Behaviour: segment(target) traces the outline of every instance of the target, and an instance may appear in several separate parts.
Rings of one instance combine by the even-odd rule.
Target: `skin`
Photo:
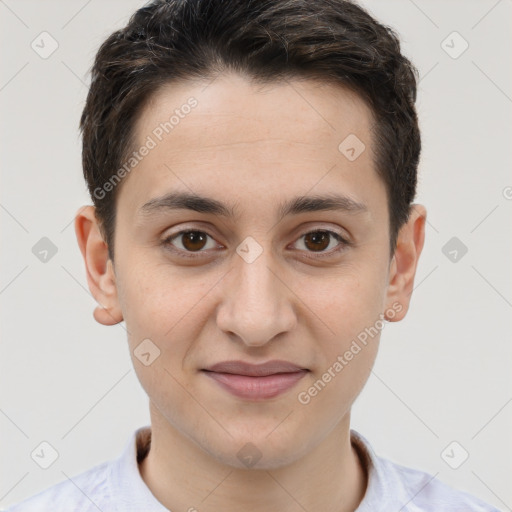
[[[119,191],[115,243],[115,264],[110,260],[91,205],[78,210],[74,227],[85,263],[89,288],[99,304],[93,317],[104,326],[125,320],[134,369],[151,402],[152,442],[150,453],[139,466],[142,478],[159,501],[170,510],[228,511],[319,510],[334,512],[354,510],[364,496],[368,478],[349,439],[350,408],[367,381],[377,353],[380,332],[306,405],[298,402],[298,394],[312,386],[350,346],[358,334],[384,316],[390,321],[400,321],[407,313],[418,260],[424,243],[425,207],[413,204],[410,220],[400,230],[394,256],[389,256],[389,218],[385,186],[374,170],[371,134],[372,113],[361,98],[340,87],[310,80],[282,82],[263,87],[252,84],[245,76],[222,74],[212,82],[169,83],[154,96],[138,120],[136,130],[139,147],[153,130],[193,95],[199,103],[127,176]],[[274,359],[288,360],[310,371],[289,391],[268,400],[250,401],[232,396],[199,370],[217,362],[235,359],[258,363]],[[145,202],[171,191],[193,192],[235,206],[235,219],[186,210],[163,211],[143,219],[138,211]],[[279,218],[278,204],[299,195],[322,195],[333,191],[365,205],[365,211],[317,211]],[[337,147],[352,132],[367,146],[357,159],[350,162]],[[148,337],[162,352],[150,366],[143,365],[132,352]],[[248,235],[255,239],[263,251],[256,260],[248,264],[235,250]],[[333,230],[351,242],[345,246],[332,237],[318,249],[305,235],[316,230]],[[236,454],[249,441],[263,454],[256,465],[247,469]],[[161,241],[187,228],[209,234],[204,243],[189,244],[180,236],[165,245]],[[200,256],[195,259],[179,255],[188,251]]]

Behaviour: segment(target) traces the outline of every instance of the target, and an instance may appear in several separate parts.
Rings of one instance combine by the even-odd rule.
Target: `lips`
[[[215,381],[223,389],[240,398],[255,400],[260,400],[274,397],[292,388],[298,381],[304,377],[309,370],[287,361],[274,360],[259,364],[253,364],[242,361],[227,361],[218,363],[203,370],[204,374]]]
[[[258,377],[281,373],[289,373],[301,371],[305,369],[287,361],[274,360],[259,364],[254,364],[243,362],[244,361],[233,360],[218,363],[205,369],[211,371],[219,373],[225,373],[249,376]]]

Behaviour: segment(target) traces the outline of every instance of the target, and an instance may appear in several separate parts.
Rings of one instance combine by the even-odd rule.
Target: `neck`
[[[350,441],[350,413],[309,453],[289,464],[273,469],[238,469],[220,462],[170,425],[155,409],[151,406],[151,445],[149,453],[139,465],[141,476],[155,497],[168,509],[195,512],[212,512],[220,510],[227,512],[243,509],[253,512],[276,510],[284,512],[297,512],[307,510],[322,510],[326,512],[353,512],[362,500],[367,486],[367,476],[356,451]]]

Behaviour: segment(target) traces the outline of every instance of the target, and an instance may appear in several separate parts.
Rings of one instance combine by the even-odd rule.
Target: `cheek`
[[[329,329],[334,345],[341,343],[343,339],[346,342],[355,337],[364,329],[372,326],[379,317],[384,303],[385,293],[384,282],[379,272],[374,268],[363,269],[353,266],[350,268],[346,268],[337,275],[331,275],[321,283],[316,282],[314,292],[308,295],[306,303],[313,311],[317,312],[318,316]]]
[[[133,257],[123,262],[121,277],[118,283],[118,293],[124,319],[131,332],[142,328],[157,332],[165,328],[169,329],[172,325],[173,320],[186,306],[185,298],[187,291],[182,278],[167,266],[161,265],[140,264],[141,261],[151,261],[142,255],[138,257]]]
[[[341,403],[349,404],[361,390],[368,377],[376,357],[381,332],[384,326],[381,314],[385,291],[377,271],[373,269],[364,270],[354,267],[325,282],[323,286],[317,288],[317,292],[309,297],[308,306],[315,311],[323,324],[329,328],[325,330],[326,336],[317,337],[318,357],[314,375],[315,381],[322,380],[315,387],[322,391],[322,402],[332,403],[334,410],[338,410]],[[324,383],[327,391],[323,391]]]
[[[384,325],[381,319],[381,301],[375,298],[375,290],[371,287],[339,285],[323,297],[323,303],[318,302],[316,306],[320,312],[321,319],[329,328],[328,335],[317,338],[316,363],[310,378],[299,390],[303,393],[297,397],[300,403],[315,411],[325,424],[333,426],[349,409],[363,388],[369,376],[377,355],[381,331]]]
[[[133,258],[125,261],[125,267],[131,270],[124,272],[118,286],[119,299],[127,329],[130,354],[138,380],[156,407],[161,411],[166,411],[166,404],[173,404],[173,413],[177,417],[183,413],[182,408],[186,406],[187,396],[182,387],[181,366],[187,352],[190,348],[190,341],[196,338],[197,323],[192,322],[194,306],[198,301],[197,294],[201,290],[195,290],[191,281],[178,275],[167,265],[134,265]]]
[[[131,351],[135,350],[142,340],[149,338],[158,346],[161,352],[160,361],[165,361],[166,368],[170,369],[182,363],[195,340],[199,339],[201,330],[208,319],[208,311],[206,310],[208,293],[218,278],[214,276],[202,279],[180,274],[168,265],[158,264],[150,267],[139,268],[133,264],[130,272],[124,274],[119,287],[119,297],[124,319],[129,333],[128,338]]]

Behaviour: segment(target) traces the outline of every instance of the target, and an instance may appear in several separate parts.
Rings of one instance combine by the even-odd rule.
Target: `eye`
[[[345,248],[349,243],[346,239],[336,232],[329,230],[314,230],[302,235],[299,239],[298,245],[304,245],[306,252],[320,253],[318,257],[331,256],[335,253]]]
[[[209,249],[217,247],[216,243],[212,243],[208,247],[208,237],[213,241],[213,238],[205,232],[197,230],[183,230],[165,239],[162,243],[166,246],[172,246],[171,249],[186,257],[195,257],[197,252],[204,252],[203,249]],[[172,242],[177,239],[177,243]]]
[[[193,254],[204,252],[208,249],[214,249],[218,246],[210,235],[204,231],[194,230],[183,230],[168,237],[161,242],[164,246],[181,256],[194,258],[200,256],[200,254]],[[304,234],[298,240],[295,244],[302,245],[299,249],[311,253],[319,253],[313,257],[325,257],[330,256],[342,250],[351,243],[335,231],[327,230],[315,230]]]

